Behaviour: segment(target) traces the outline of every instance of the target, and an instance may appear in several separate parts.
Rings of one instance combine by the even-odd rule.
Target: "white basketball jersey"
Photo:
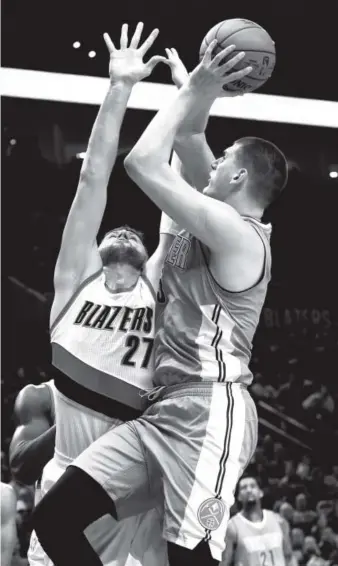
[[[104,271],[100,271],[85,281],[51,327],[51,339],[53,358],[53,364],[57,370],[55,377],[56,387],[67,397],[78,403],[110,416],[121,417],[110,410],[112,402],[136,410],[132,417],[142,412],[143,404],[140,391],[153,388],[153,349],[156,296],[149,282],[144,276],[140,276],[134,288],[125,292],[113,293],[106,288]]]

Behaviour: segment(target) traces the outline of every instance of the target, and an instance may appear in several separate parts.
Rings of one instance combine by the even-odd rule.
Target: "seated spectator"
[[[322,557],[326,560],[330,560],[331,558],[337,550],[338,544],[337,546],[337,541],[336,536],[331,527],[325,527],[321,535],[321,540],[319,543],[319,547]]]
[[[305,538],[302,529],[298,528],[293,528],[291,531],[291,543],[293,551],[293,553],[297,560],[300,565],[303,561],[304,553],[304,542]]]
[[[296,496],[295,503],[295,511],[293,517],[293,525],[302,529],[305,534],[310,534],[312,527],[317,520],[317,512],[308,509],[307,496],[303,493],[301,493]]]
[[[289,503],[287,502],[283,502],[280,507],[279,512],[279,513],[289,524],[291,528],[293,525],[294,510],[293,506]]]

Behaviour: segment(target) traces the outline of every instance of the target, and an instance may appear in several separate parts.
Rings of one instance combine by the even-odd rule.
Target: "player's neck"
[[[136,284],[138,280],[140,275],[140,271],[134,267],[128,264],[121,263],[117,263],[112,266],[104,267],[105,280],[105,284],[108,290],[113,293],[124,292],[132,289]]]
[[[254,522],[261,522],[264,518],[264,514],[262,509],[260,506],[256,506],[250,509],[243,509],[242,512],[243,516],[249,521]]]
[[[242,193],[238,193],[230,196],[229,200],[226,201],[226,203],[233,207],[241,216],[253,218],[260,221],[263,215],[264,210],[249,198],[246,198]]]

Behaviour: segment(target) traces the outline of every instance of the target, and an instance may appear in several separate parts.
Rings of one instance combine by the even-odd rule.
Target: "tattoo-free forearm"
[[[10,456],[10,465],[12,473],[15,479],[20,482],[29,485],[33,484],[40,476],[44,467],[52,458],[54,454],[56,427],[54,424],[52,427],[33,440],[24,440],[20,441],[12,448]]]
[[[114,84],[110,84],[108,91],[98,113],[91,133],[85,158],[82,165],[81,174],[86,176],[99,177],[107,183],[116,159],[118,147],[120,131],[127,105],[132,89],[132,85],[122,82]]]
[[[195,92],[188,86],[184,85],[177,94],[173,102],[167,107],[162,108],[153,119],[129,155],[126,160],[126,164],[130,161],[146,160],[148,164],[158,166],[169,161],[171,151],[179,128],[184,120],[193,120],[195,116],[208,107],[211,100],[207,98],[197,97]]]

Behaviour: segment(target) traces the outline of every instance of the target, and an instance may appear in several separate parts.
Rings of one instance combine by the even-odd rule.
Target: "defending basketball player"
[[[41,510],[50,517],[62,514],[66,508],[61,496],[73,502],[71,475],[80,478],[84,473],[101,488],[101,497],[110,496],[110,512],[120,519],[136,512],[142,497],[150,498],[154,482],[159,474],[163,481],[165,508],[163,536],[168,542],[170,566],[192,566],[199,562],[206,566],[220,562],[225,545],[225,535],[236,484],[255,451],[257,436],[257,416],[255,406],[246,388],[253,378],[249,368],[252,342],[270,279],[271,254],[269,241],[271,228],[261,222],[264,210],[283,189],[287,174],[285,157],[272,143],[254,138],[246,138],[237,142],[218,160],[209,161],[207,187],[191,169],[192,183],[204,193],[199,193],[170,167],[169,158],[176,138],[185,124],[208,112],[212,103],[220,94],[225,83],[242,78],[251,71],[251,67],[235,72],[230,71],[243,57],[242,53],[221,64],[235,47],[228,48],[212,58],[213,43],[170,106],[159,111],[125,162],[128,173],[141,188],[181,229],[171,236],[172,245],[166,259],[159,296],[160,317],[155,343],[155,389],[148,397],[151,405],[142,416],[105,434],[80,456],[67,471],[68,480],[55,486],[52,496],[42,502]],[[83,556],[82,519],[76,512],[68,520],[57,523],[57,528],[66,533],[76,552]],[[51,526],[40,521],[39,532],[47,545],[51,535]],[[94,566],[102,563],[92,555],[84,564]],[[210,157],[209,149],[202,159],[205,164]],[[61,558],[57,566],[68,564]],[[91,520],[95,520],[98,514],[92,513]],[[171,229],[162,227],[167,234]]]
[[[50,329],[55,380],[56,434],[54,458],[47,464],[43,474],[43,495],[48,499],[49,491],[76,457],[103,433],[141,414],[143,406],[142,391],[152,387],[156,294],[167,248],[167,236],[161,237],[157,250],[149,260],[140,233],[126,226],[117,228],[106,234],[100,246],[95,243],[106,205],[109,176],[116,160],[120,129],[133,85],[150,74],[155,65],[165,58],[156,56],[144,63],[143,58],[159,33],[155,29],[139,48],[143,24],[139,23],[128,47],[128,25],[122,27],[120,49],[116,49],[107,34],[105,40],[110,53],[110,86],[93,128],[76,193],[65,227],[54,277],[55,295],[50,318]],[[85,547],[83,554],[77,553],[71,544],[78,542],[55,529],[57,555],[44,546],[55,566],[63,562],[59,552],[66,554],[66,563],[85,565],[92,555],[98,556],[104,565],[148,564],[164,565],[167,559],[165,544],[161,540],[160,519],[157,509],[117,524],[110,514],[110,507],[104,498],[103,517],[80,535]],[[87,514],[102,508],[102,495],[83,472],[82,479],[71,477],[73,494],[79,493],[80,497],[76,503],[69,502],[69,508],[59,519],[66,520],[75,511],[79,513],[85,526]],[[88,492],[93,494],[95,505],[87,499]],[[42,515],[41,522],[48,522],[48,516]]]
[[[242,510],[229,520],[226,538],[226,547],[221,566],[294,566],[295,562],[292,552],[288,524],[281,516],[267,509],[262,509],[261,502],[263,494],[256,479],[252,477],[244,477],[239,480],[237,500],[242,506]]]

